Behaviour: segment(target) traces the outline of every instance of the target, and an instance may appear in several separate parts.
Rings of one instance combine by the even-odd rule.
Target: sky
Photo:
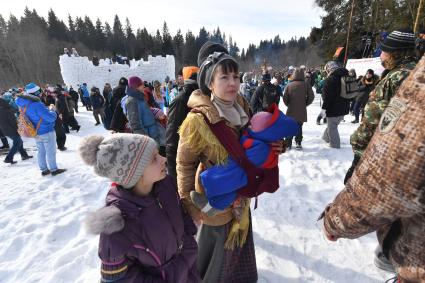
[[[241,50],[247,47],[249,43],[259,44],[260,40],[271,39],[279,33],[281,39],[288,40],[292,37],[308,36],[312,26],[320,27],[320,15],[324,13],[314,4],[314,0],[258,0],[254,1],[204,0],[157,0],[153,1],[139,0],[100,1],[96,0],[73,0],[69,1],[51,0],[16,0],[12,1],[2,1],[0,14],[7,19],[10,14],[21,17],[26,6],[31,10],[35,8],[39,15],[47,18],[48,11],[51,7],[58,17],[67,23],[68,13],[74,18],[78,16],[83,17],[87,14],[94,22],[98,17],[103,22],[107,21],[112,25],[116,13],[124,27],[126,16],[130,21],[134,31],[145,26],[149,32],[153,33],[162,28],[165,20],[173,36],[179,27],[184,34],[190,29],[196,36],[203,25],[210,33],[219,26],[221,31],[226,33],[227,39],[230,34]]]

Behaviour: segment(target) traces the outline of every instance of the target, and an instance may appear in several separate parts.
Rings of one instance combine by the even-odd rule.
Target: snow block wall
[[[110,83],[112,87],[116,86],[121,77],[139,76],[143,81],[152,81],[156,80],[163,82],[167,76],[171,79],[175,79],[175,60],[173,55],[166,55],[166,57],[158,56],[149,56],[147,61],[141,60],[130,60],[130,66],[121,64],[111,64],[109,59],[101,59],[99,62],[99,66],[94,66],[90,60],[86,57],[70,57],[66,55],[61,55],[59,59],[59,63],[63,80],[66,85],[76,87],[80,84],[86,83],[90,90],[91,86],[95,86],[102,89],[105,83]]]

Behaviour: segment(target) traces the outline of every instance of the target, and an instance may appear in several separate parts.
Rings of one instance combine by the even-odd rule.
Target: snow
[[[75,87],[80,84],[87,83],[90,90],[93,85],[101,89],[105,83],[109,83],[112,85],[116,85],[121,77],[139,76],[146,81],[151,81],[158,80],[162,82],[167,76],[170,78],[175,78],[175,60],[173,55],[159,56],[149,56],[147,61],[141,60],[130,60],[130,66],[123,64],[108,64],[106,60],[101,59],[98,66],[94,66],[90,60],[86,57],[70,57],[66,55],[61,55],[59,58],[59,63],[63,80],[66,85]]]
[[[280,156],[280,188],[275,194],[263,194],[259,199],[258,208],[252,211],[255,246],[260,282],[382,282],[386,275],[377,270],[373,264],[373,251],[377,243],[376,236],[371,234],[356,240],[339,240],[335,243],[326,241],[316,220],[325,207],[343,187],[342,181],[353,157],[348,137],[357,126],[350,123],[352,117],[348,115],[340,126],[342,149],[330,149],[320,138],[326,126],[314,124],[320,110],[318,94],[315,102],[308,109],[308,121],[304,126],[303,151],[292,150]],[[83,223],[86,213],[102,206],[108,189],[108,180],[95,175],[92,169],[83,164],[77,153],[78,144],[82,137],[92,134],[110,135],[100,126],[94,127],[95,122],[91,113],[80,107],[80,113],[75,115],[82,127],[79,133],[71,132],[67,137],[67,151],[56,153],[60,168],[68,168],[66,173],[56,176],[41,177],[35,158],[22,162],[17,154],[14,159],[19,162],[14,165],[0,164],[2,193],[0,199],[2,205],[0,221],[0,283],[16,282],[23,283],[99,282],[99,261],[97,255],[98,237],[86,234]],[[33,139],[24,139],[24,145],[28,148],[35,148]]]

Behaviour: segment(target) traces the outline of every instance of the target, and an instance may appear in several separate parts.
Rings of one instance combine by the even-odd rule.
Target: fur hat
[[[143,85],[143,80],[140,78],[136,76],[133,76],[128,79],[128,87],[136,89],[137,88],[142,85]]]
[[[39,86],[34,83],[30,83],[25,86],[25,91],[27,94],[36,95],[34,96],[39,96],[41,93],[42,92]]]
[[[403,50],[414,50],[415,46],[415,37],[414,33],[409,30],[402,30],[398,31],[394,31],[389,34],[382,43],[381,46],[381,50],[385,52],[391,52]]]
[[[228,50],[222,45],[221,44],[210,41],[205,42],[203,45],[200,49],[198,54],[198,58],[197,62],[199,67],[201,67],[202,63],[207,59],[207,57],[215,52],[222,52],[228,54],[229,54]]]
[[[127,189],[134,187],[143,174],[145,168],[150,164],[154,151],[157,147],[156,142],[147,136],[135,134],[115,134],[108,137],[104,137],[99,135],[95,135],[84,138],[80,144],[79,151],[81,157],[86,164],[94,167],[95,173],[100,176],[105,177]]]

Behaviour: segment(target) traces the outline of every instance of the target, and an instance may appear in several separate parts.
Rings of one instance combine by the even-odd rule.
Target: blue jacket
[[[127,97],[124,97],[125,104],[123,108],[124,112],[126,115],[133,133],[147,135],[156,140],[159,144],[159,133],[155,118],[152,112],[146,103],[144,99],[144,94],[137,90],[132,88],[127,88],[126,93]]]
[[[50,111],[41,101],[39,97],[33,95],[23,94],[19,94],[16,100],[16,103],[19,108],[23,110],[27,105],[26,113],[25,113],[34,126],[36,128],[41,118],[42,120],[40,126],[37,132],[38,135],[42,135],[54,131],[54,127],[57,116],[56,111]]]
[[[83,97],[89,98],[90,96],[90,94],[86,86],[82,85],[81,84],[80,88],[83,94]]]
[[[240,141],[243,147],[246,151],[247,158],[257,167],[262,168],[272,168],[278,165],[278,157],[271,149],[269,143],[281,140],[284,138],[294,136],[299,132],[299,126],[295,120],[290,117],[286,116],[280,111],[276,110],[280,113],[275,113],[273,122],[270,126],[263,130],[258,132],[253,132],[250,128],[245,132]],[[245,172],[230,156],[226,165],[219,165],[211,167],[201,173],[200,178],[210,205],[215,208],[222,210],[230,206],[237,196],[237,190],[247,185],[248,180]],[[225,180],[227,186],[223,186],[223,180]]]

